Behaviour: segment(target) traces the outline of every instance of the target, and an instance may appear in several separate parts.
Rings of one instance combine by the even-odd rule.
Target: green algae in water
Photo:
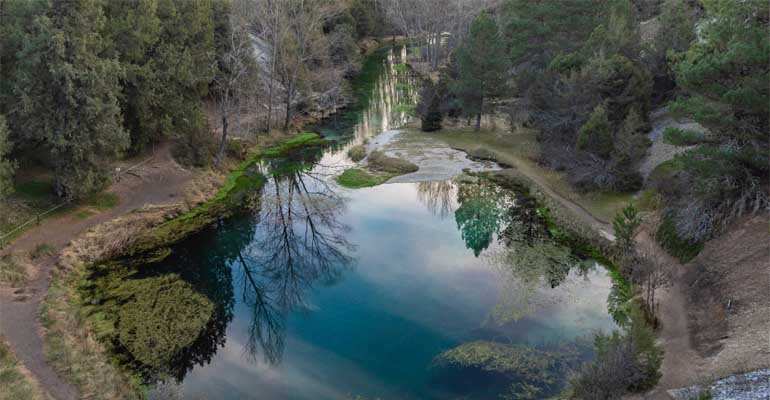
[[[539,342],[568,341],[596,330],[615,327],[603,300],[610,292],[609,276],[600,268],[590,268],[566,246],[559,247],[534,205],[518,193],[491,186],[483,181],[380,185],[367,190],[343,192],[314,167],[314,158],[303,160],[303,151],[288,151],[277,157],[264,157],[245,170],[262,177],[256,194],[258,208],[236,211],[210,221],[199,233],[149,254],[140,261],[124,260],[111,278],[101,274],[112,269],[96,270],[88,286],[90,316],[105,326],[105,337],[126,367],[144,372],[147,384],[165,376],[179,381],[181,397],[301,399],[338,399],[350,394],[368,398],[435,399],[456,398],[481,399],[544,394],[560,385],[549,384],[550,368],[539,378],[515,368],[530,357],[538,356],[555,367],[575,353]],[[127,304],[149,305],[126,296],[129,286],[157,288],[189,297],[201,314],[189,314],[189,331],[201,331],[195,340],[160,340],[164,348],[180,350],[159,352],[157,358],[145,353],[153,328],[120,307]],[[503,317],[513,315],[504,298],[506,281],[524,282],[538,290],[529,300],[537,300],[530,311],[505,318],[492,317],[498,307]],[[528,260],[508,265],[520,252],[535,257],[546,244],[553,247],[530,269]],[[542,303],[551,293],[569,287],[569,301]],[[449,354],[464,356],[465,364],[449,362]],[[123,334],[119,318],[125,321],[135,331]],[[174,361],[160,368],[150,366],[168,358]],[[227,181],[230,189],[238,186],[239,177]],[[490,366],[503,367],[504,373],[489,371]],[[228,201],[207,206],[208,212]],[[177,328],[165,327],[165,332],[178,332]],[[202,330],[199,324],[211,314]],[[532,363],[540,371],[543,363]]]

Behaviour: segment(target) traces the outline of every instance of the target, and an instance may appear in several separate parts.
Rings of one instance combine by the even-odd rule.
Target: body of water
[[[130,280],[138,292],[114,313],[121,360],[151,381],[162,380],[153,396],[173,395],[187,399],[487,399],[535,388],[542,397],[559,391],[568,370],[591,356],[590,336],[597,330],[610,330],[616,327],[606,305],[613,284],[605,269],[592,260],[580,260],[569,248],[554,241],[530,198],[471,176],[433,182],[387,184],[357,191],[340,188],[331,178],[335,168],[351,164],[344,154],[349,146],[407,122],[416,94],[415,79],[398,64],[404,55],[400,49],[381,58],[372,91],[336,138],[338,144],[320,153],[260,166],[269,180],[254,197],[260,199],[259,208],[227,218],[175,246],[171,256],[156,264],[131,265]],[[328,134],[333,124],[320,129]]]

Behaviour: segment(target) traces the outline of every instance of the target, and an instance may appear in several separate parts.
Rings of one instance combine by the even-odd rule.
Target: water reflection
[[[495,349],[507,355],[547,354],[538,360],[575,355],[561,346],[596,328],[612,326],[604,300],[610,291],[610,280],[601,269],[592,269],[553,239],[530,197],[487,181],[467,177],[451,181],[393,184],[355,191],[342,190],[332,182],[333,168],[346,164],[348,147],[407,121],[410,115],[404,106],[415,100],[414,78],[400,64],[405,49],[387,53],[367,106],[358,114],[349,132],[339,133],[351,142],[335,149],[309,149],[264,161],[252,175],[267,179],[258,191],[240,193],[236,199],[245,209],[175,246],[171,255],[160,262],[130,262],[97,270],[86,290],[96,312],[106,315],[115,329],[107,341],[115,344],[112,350],[128,367],[141,372],[148,382],[165,380],[186,398],[340,399],[350,397],[415,399],[494,398],[512,388],[521,371],[510,369],[492,379],[481,363],[450,368],[451,374],[430,369],[438,355],[467,354],[469,349]],[[536,343],[534,352],[516,347]]]
[[[338,218],[345,206],[345,201],[326,180],[314,174],[311,163],[296,163],[290,167],[284,166],[281,172],[271,172],[272,177],[263,194],[259,222],[256,232],[250,245],[239,254],[240,273],[237,280],[242,286],[242,301],[251,308],[251,322],[249,326],[249,339],[245,351],[253,358],[261,352],[268,363],[280,363],[284,348],[285,319],[288,313],[308,306],[303,302],[304,293],[316,284],[329,285],[338,280],[351,261],[350,254],[352,247],[346,237],[349,227],[339,222]]]
[[[374,82],[369,92],[361,94],[363,104],[355,106],[347,121],[340,122],[335,115],[315,128],[327,138],[337,140],[338,145],[326,152],[320,161],[321,165],[343,165],[351,163],[347,155],[348,150],[354,146],[364,144],[370,138],[383,132],[404,126],[413,116],[413,111],[418,99],[418,79],[404,63],[407,55],[406,47],[387,48],[383,58],[374,65],[363,67],[375,69]]]

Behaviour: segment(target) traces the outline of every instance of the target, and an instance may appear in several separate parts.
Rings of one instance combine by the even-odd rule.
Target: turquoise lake
[[[174,350],[173,363],[148,378],[151,398],[218,399],[492,399],[536,389],[542,398],[558,393],[570,369],[591,357],[591,334],[616,328],[607,306],[613,283],[604,267],[592,260],[580,259],[566,246],[555,241],[530,197],[479,178],[464,176],[442,181],[386,184],[361,190],[344,189],[334,183],[333,174],[352,164],[345,152],[352,145],[410,121],[404,107],[414,103],[416,94],[414,77],[395,68],[402,56],[392,50],[370,66],[376,79],[356,111],[316,129],[337,142],[329,148],[259,166],[269,181],[257,192],[250,194],[260,205],[220,221],[175,246],[171,255],[160,263],[142,266],[132,280],[172,276],[213,305],[212,316],[201,332],[190,332],[190,344]],[[131,356],[129,347],[122,356],[139,369],[143,364]],[[556,377],[547,382],[523,369],[538,369],[540,376]],[[150,346],[164,342],[150,333]],[[174,328],[159,325],[158,332]]]

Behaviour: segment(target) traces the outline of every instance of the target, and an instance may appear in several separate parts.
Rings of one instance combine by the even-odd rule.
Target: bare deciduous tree
[[[633,270],[633,278],[643,288],[643,292],[645,304],[651,315],[655,318],[658,307],[656,297],[657,291],[670,285],[673,273],[672,266],[650,245],[646,245],[641,248],[636,257],[636,261]]]
[[[420,54],[423,61],[430,63],[433,69],[437,68],[442,58],[448,54],[448,49],[457,44],[467,32],[471,20],[482,10],[493,4],[494,0],[384,0],[384,4],[387,15],[393,25],[409,38],[412,47],[425,49]],[[444,33],[449,33],[448,39],[443,40]]]
[[[214,66],[216,71],[213,82],[216,89],[216,101],[220,114],[222,126],[222,132],[220,144],[215,163],[216,167],[220,165],[226,145],[230,120],[233,114],[239,114],[243,109],[243,104],[248,102],[248,98],[256,93],[252,84],[256,80],[257,68],[253,55],[252,45],[248,30],[247,7],[246,1],[235,1],[233,5],[233,9],[229,16],[228,31],[224,42],[225,50],[217,59]]]

